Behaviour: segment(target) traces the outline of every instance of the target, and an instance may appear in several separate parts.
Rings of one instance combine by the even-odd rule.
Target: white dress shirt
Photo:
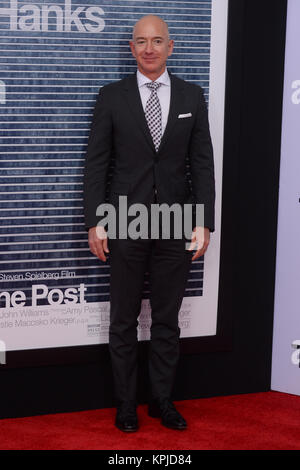
[[[170,104],[171,85],[170,78],[166,68],[162,75],[161,75],[154,81],[162,84],[157,91],[157,95],[159,99],[161,107],[162,115],[162,136],[164,132],[167,124]],[[145,111],[147,101],[150,97],[151,91],[146,85],[146,83],[151,83],[151,80],[140,72],[141,71],[137,70],[137,81],[141,99],[144,111]]]

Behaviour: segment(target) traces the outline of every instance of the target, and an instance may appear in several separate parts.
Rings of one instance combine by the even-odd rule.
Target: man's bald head
[[[160,17],[156,15],[146,15],[138,20],[133,27],[132,37],[133,41],[142,29],[142,32],[144,28],[150,25],[154,25],[159,28],[163,31],[165,36],[169,39],[169,35],[168,26],[166,22]]]
[[[148,15],[141,18],[135,25],[133,29],[132,39],[130,42],[131,51],[137,62],[138,68],[141,72],[153,81],[157,79],[165,70],[168,57],[172,54],[174,41],[169,38],[168,26],[164,20],[158,16],[154,15]]]

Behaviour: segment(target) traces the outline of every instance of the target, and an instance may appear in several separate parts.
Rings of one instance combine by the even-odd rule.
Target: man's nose
[[[153,51],[153,45],[151,41],[148,41],[146,45],[146,47],[145,51],[148,53],[152,53]]]

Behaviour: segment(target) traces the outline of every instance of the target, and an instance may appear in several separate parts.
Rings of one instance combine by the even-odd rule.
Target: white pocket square
[[[181,118],[185,118],[192,117],[192,113],[188,113],[184,114],[179,114],[178,116],[179,120]]]

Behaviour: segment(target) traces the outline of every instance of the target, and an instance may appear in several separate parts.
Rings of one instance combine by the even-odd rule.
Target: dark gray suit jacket
[[[128,195],[128,204],[139,203],[149,205],[153,199],[153,188],[156,187],[158,203],[179,204],[191,202],[204,204],[204,225],[214,232],[214,211],[215,193],[213,151],[209,129],[207,109],[202,89],[171,74],[171,95],[168,122],[158,152],[155,150],[145,117],[137,84],[136,73],[120,81],[109,84],[101,88],[97,99],[89,137],[84,176],[84,191],[85,223],[86,229],[96,226],[99,219],[96,215],[97,206],[106,201],[114,204],[118,195]],[[115,161],[107,198],[108,173],[112,157]],[[179,118],[178,115],[191,113],[191,117]]]

